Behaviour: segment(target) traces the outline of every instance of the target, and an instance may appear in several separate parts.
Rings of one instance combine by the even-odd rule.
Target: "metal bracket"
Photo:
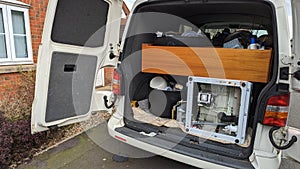
[[[281,59],[280,59],[282,63],[282,64],[287,65],[291,65],[293,63],[294,55],[290,56],[283,54],[281,54]]]
[[[120,50],[120,44],[119,43],[114,45],[111,43],[109,45],[110,48],[110,52],[109,57],[111,60],[119,56]]]

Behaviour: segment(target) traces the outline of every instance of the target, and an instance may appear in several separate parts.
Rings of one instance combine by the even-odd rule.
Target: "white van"
[[[171,1],[161,0],[137,0],[127,22],[123,38],[119,45],[119,24],[122,4],[122,0],[51,0],[49,2],[42,41],[39,50],[35,97],[32,114],[32,133],[34,133],[85,120],[91,117],[95,111],[111,109],[113,113],[108,123],[109,134],[120,141],[141,149],[201,168],[253,168],[274,169],[279,167],[283,155],[300,162],[300,123],[298,106],[294,98],[300,90],[300,74],[299,21],[297,17],[300,10],[300,0],[291,0],[294,33],[291,35],[288,22],[288,6],[284,0],[175,0]],[[113,80],[113,92],[96,92],[95,81],[98,68],[116,64]]]

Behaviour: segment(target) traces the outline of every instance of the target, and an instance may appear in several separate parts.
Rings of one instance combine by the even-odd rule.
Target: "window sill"
[[[26,71],[35,71],[36,69],[36,65],[34,64],[30,64],[32,65],[16,65],[4,66],[0,66],[0,74],[15,73]]]

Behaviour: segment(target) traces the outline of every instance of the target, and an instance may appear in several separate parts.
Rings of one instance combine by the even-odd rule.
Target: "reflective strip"
[[[128,142],[127,141],[126,139],[119,136],[115,135],[115,138],[124,142]]]
[[[275,112],[279,112],[277,113],[282,112],[288,112],[289,111],[289,107],[285,106],[277,106],[267,105],[266,110],[266,111]]]
[[[113,81],[112,79],[113,84],[119,84],[120,82],[120,80],[113,79]]]

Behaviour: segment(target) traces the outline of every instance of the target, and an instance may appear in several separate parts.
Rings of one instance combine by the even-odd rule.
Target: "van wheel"
[[[120,163],[128,161],[129,158],[125,156],[116,154],[114,154],[112,158],[114,161]]]

